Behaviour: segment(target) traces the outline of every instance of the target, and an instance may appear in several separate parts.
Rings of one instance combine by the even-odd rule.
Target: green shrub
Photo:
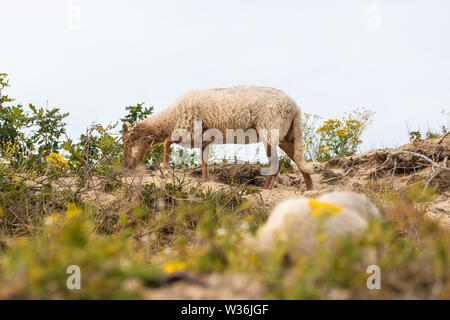
[[[420,141],[424,139],[428,139],[437,138],[441,136],[450,130],[450,112],[447,112],[444,110],[441,111],[443,121],[441,125],[440,129],[435,129],[429,128],[424,132],[422,133],[420,129],[419,129],[415,131],[410,131],[408,128],[409,141],[412,142],[416,142]]]
[[[61,139],[65,132],[65,124],[63,121],[68,115],[68,113],[61,113],[59,108],[38,108],[31,104],[28,105],[28,110],[21,105],[7,105],[15,100],[6,95],[1,97],[0,118],[0,158],[8,157],[7,161],[12,166],[16,167],[20,164],[34,169],[45,170],[45,157],[53,152],[58,154],[62,143]],[[3,89],[9,85],[6,73],[0,74],[0,88]]]
[[[141,102],[143,103],[137,103],[136,106],[126,106],[125,109],[128,113],[126,114],[124,118],[121,118],[121,121],[127,121],[132,125],[139,121],[141,121],[153,114],[154,108],[153,106],[148,107],[144,107],[145,102]]]
[[[336,157],[341,157],[356,154],[358,146],[362,143],[361,137],[363,132],[372,121],[374,113],[371,111],[363,109],[361,110],[358,109],[348,113],[341,119],[330,119],[325,121],[318,127],[317,122],[321,118],[316,115],[305,114],[303,121],[304,146],[305,154],[308,160],[324,162]]]

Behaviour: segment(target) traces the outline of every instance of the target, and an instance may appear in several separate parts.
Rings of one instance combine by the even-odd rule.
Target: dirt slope
[[[439,172],[439,168],[432,168],[431,164],[424,159],[408,154],[399,154],[393,157],[392,152],[409,151],[419,153],[442,165],[450,154],[450,137],[439,143],[436,138],[407,144],[395,149],[374,150],[365,153],[331,160],[326,163],[314,163],[315,172],[312,176],[315,189],[307,192],[301,175],[295,167],[290,168],[287,173],[281,174],[272,190],[261,190],[265,178],[260,176],[260,167],[252,164],[219,164],[210,166],[210,179],[206,182],[201,181],[201,169],[171,170],[163,175],[160,171],[137,170],[129,174],[122,180],[126,183],[135,185],[138,189],[148,183],[162,184],[182,181],[185,187],[197,186],[205,189],[210,188],[214,190],[230,188],[230,184],[244,185],[259,191],[246,196],[249,201],[268,208],[285,199],[293,197],[316,197],[323,193],[331,191],[350,191],[363,192],[369,195],[379,195],[383,188],[403,189],[419,180],[426,182],[431,176],[436,175],[430,183],[436,190],[434,199],[426,204],[426,213],[429,218],[438,220],[443,227],[450,229],[450,174],[447,170]],[[225,299],[229,298],[256,299],[264,298],[264,289],[258,281],[242,275],[214,274],[212,275],[195,275],[195,281],[185,280],[174,281],[158,289],[144,289],[144,296],[150,299]],[[96,190],[87,195],[85,199],[114,208],[115,197],[113,193],[107,193]]]
[[[377,193],[382,188],[392,188],[396,190],[401,190],[420,180],[426,181],[440,170],[424,159],[408,154],[389,155],[394,152],[409,151],[419,153],[442,165],[450,153],[450,138],[444,139],[440,144],[437,138],[423,141],[409,143],[396,149],[375,150],[347,157],[333,159],[325,163],[313,163],[315,173],[312,176],[315,190],[307,191],[300,173],[295,167],[290,168],[287,173],[280,174],[272,190],[261,190],[265,177],[260,175],[260,167],[254,164],[219,164],[211,165],[209,169],[210,175],[209,181],[201,182],[201,169],[171,170],[164,174],[159,171],[138,170],[126,177],[125,182],[139,186],[154,182],[157,185],[181,180],[185,186],[199,186],[212,189],[229,188],[230,184],[246,185],[250,188],[258,188],[260,192],[246,196],[251,201],[261,205],[270,207],[283,200],[293,197],[316,197],[326,192],[335,191],[352,191],[368,193]],[[442,225],[450,228],[450,171],[441,171],[429,184],[436,188],[434,200],[427,204],[427,214],[430,218],[439,220]],[[114,197],[109,194],[101,194],[102,202],[112,201]]]

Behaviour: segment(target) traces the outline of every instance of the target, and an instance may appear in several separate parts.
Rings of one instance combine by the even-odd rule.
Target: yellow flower
[[[37,266],[33,266],[29,269],[28,274],[29,278],[32,280],[36,280],[40,278],[44,275],[44,271],[41,267]]]
[[[0,218],[4,216],[5,214],[4,209],[3,211],[2,207],[0,207]]]
[[[58,169],[68,169],[70,168],[68,164],[68,162],[64,157],[57,153],[51,153],[45,157],[46,161],[53,166]]]
[[[186,262],[181,261],[179,262],[171,263],[164,265],[164,271],[169,274],[172,273],[186,269],[187,265]]]
[[[54,214],[47,216],[44,220],[44,224],[48,226],[51,226],[58,222],[61,219],[61,215],[59,214]]]
[[[104,249],[106,253],[111,254],[112,254],[116,253],[118,248],[114,244],[108,243],[105,247]]]
[[[327,235],[324,233],[319,233],[317,236],[318,241],[323,242],[325,242],[327,239]]]
[[[325,215],[326,216],[331,216],[342,211],[342,208],[333,204],[325,202],[318,201],[317,199],[313,198],[312,197],[309,201],[309,205],[311,209],[311,212],[313,216],[318,217]]]
[[[68,207],[68,209],[65,214],[66,218],[71,219],[79,215],[82,211],[81,209],[72,204],[69,204]]]

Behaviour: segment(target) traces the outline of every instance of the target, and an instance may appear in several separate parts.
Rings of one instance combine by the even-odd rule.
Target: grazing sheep
[[[364,196],[353,192],[332,192],[323,195],[316,199],[296,198],[286,200],[278,204],[273,210],[265,224],[257,231],[256,239],[252,242],[257,251],[264,252],[270,251],[273,246],[279,241],[287,242],[293,248],[295,252],[306,252],[314,248],[318,243],[331,240],[335,237],[341,235],[358,232],[366,228],[371,219],[376,218],[380,218],[380,214],[376,207]]]
[[[283,92],[277,89],[265,87],[245,86],[238,86],[229,88],[195,90],[182,95],[171,107],[157,115],[148,118],[138,123],[133,127],[127,122],[123,122],[124,162],[126,167],[133,169],[145,156],[149,148],[153,145],[164,142],[164,158],[162,166],[162,171],[168,169],[170,145],[174,143],[184,143],[191,147],[200,147],[202,151],[202,179],[207,180],[207,157],[205,149],[210,143],[253,143],[258,141],[250,140],[250,133],[255,132],[256,138],[265,143],[266,153],[271,164],[278,161],[276,152],[271,151],[278,145],[297,165],[303,175],[308,191],[313,188],[311,176],[312,169],[303,157],[303,140],[301,128],[301,111],[295,102]],[[200,133],[201,137],[210,130],[214,130],[227,137],[227,141],[216,141],[216,137],[207,141],[202,140],[200,145],[190,143],[178,135],[174,135],[175,131],[184,130],[189,133],[191,140],[198,138],[195,125],[196,121],[201,121]],[[279,170],[279,165],[276,171],[270,171],[263,188],[272,188]],[[272,130],[279,130],[277,141],[267,133]],[[241,136],[235,135],[228,139],[228,130],[234,130]]]

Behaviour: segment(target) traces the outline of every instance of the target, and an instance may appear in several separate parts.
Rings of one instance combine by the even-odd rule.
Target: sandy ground
[[[213,165],[209,167],[210,177],[207,182],[201,181],[201,169],[170,170],[164,174],[160,171],[150,171],[143,168],[128,173],[123,179],[123,183],[134,185],[138,189],[150,183],[157,185],[182,182],[187,189],[193,186],[211,190],[229,189],[230,185],[224,181],[231,177],[240,184],[260,191],[246,196],[248,200],[257,205],[265,206],[269,209],[282,200],[294,197],[316,197],[329,191],[352,191],[376,194],[383,185],[400,191],[419,180],[427,181],[435,174],[430,184],[437,188],[433,200],[425,204],[427,217],[437,221],[442,226],[450,231],[450,172],[438,169],[425,160],[404,153],[394,156],[388,154],[398,151],[413,151],[424,155],[441,165],[445,164],[445,158],[450,155],[450,136],[441,143],[434,139],[407,144],[397,149],[374,150],[369,152],[332,160],[326,163],[314,163],[314,172],[312,176],[315,190],[307,191],[300,173],[294,166],[288,172],[278,176],[273,190],[263,190],[264,177],[260,176],[258,165],[242,164]],[[166,285],[156,289],[142,288],[144,297],[151,299],[264,299],[264,289],[257,280],[244,275],[228,274],[213,274],[211,275],[182,275],[168,280]],[[116,200],[114,193],[106,193],[95,188],[83,195],[85,200],[94,202],[98,205],[111,206]],[[129,286],[132,291],[134,284],[130,281]]]
[[[178,170],[170,170],[164,174],[159,171],[136,170],[124,178],[124,182],[138,186],[142,186],[149,183],[161,184],[182,182],[188,188],[192,186],[215,190],[231,188],[227,180],[232,179],[251,188],[258,188],[259,192],[245,197],[250,201],[263,206],[271,207],[283,200],[294,197],[316,197],[326,192],[337,191],[374,192],[381,186],[390,186],[395,190],[403,190],[410,185],[421,179],[426,181],[440,170],[424,160],[408,154],[400,154],[396,156],[388,156],[391,152],[402,151],[411,151],[426,155],[442,166],[446,157],[450,156],[450,137],[439,144],[438,138],[407,144],[397,149],[374,150],[361,154],[331,160],[325,163],[314,163],[314,173],[312,177],[314,185],[314,190],[307,191],[300,173],[294,165],[288,172],[279,175],[273,189],[269,190],[262,189],[265,177],[260,175],[260,169],[257,165],[247,164],[220,164],[209,166],[209,181],[201,181],[201,168]],[[441,225],[450,229],[450,171],[441,171],[429,184],[436,186],[436,193],[433,200],[425,204],[427,216],[434,220],[438,220]],[[107,203],[114,200],[114,195],[102,193],[100,197],[102,202]],[[88,198],[100,198],[91,194]]]

